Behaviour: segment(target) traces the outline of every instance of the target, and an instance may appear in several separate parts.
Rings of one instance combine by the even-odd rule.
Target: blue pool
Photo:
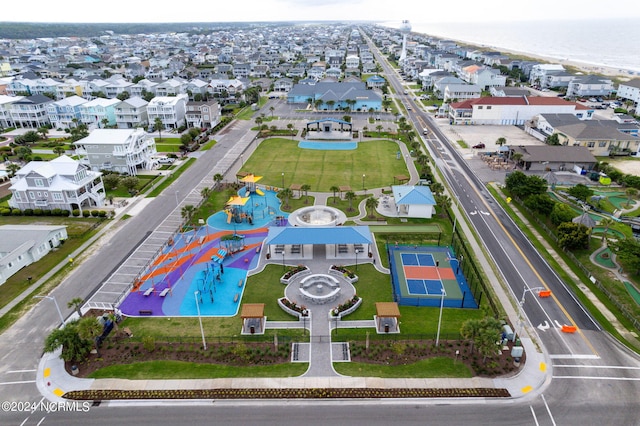
[[[358,142],[335,142],[313,141],[299,141],[298,147],[303,149],[320,150],[353,150],[357,149]]]

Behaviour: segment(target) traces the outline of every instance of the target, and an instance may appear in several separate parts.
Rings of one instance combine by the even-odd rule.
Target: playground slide
[[[261,196],[264,196],[265,195],[263,191],[258,188],[256,188],[256,193]]]

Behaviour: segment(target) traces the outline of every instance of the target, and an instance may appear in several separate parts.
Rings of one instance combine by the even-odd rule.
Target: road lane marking
[[[532,406],[530,406],[530,408],[534,421],[536,425],[537,426],[539,426],[539,422],[538,421],[534,410]]]
[[[585,376],[552,376],[553,379],[574,379],[597,380],[602,380],[623,381],[640,381],[640,378],[617,377],[605,377]]]
[[[557,364],[559,365],[553,364],[554,368],[584,368],[607,369],[612,369],[635,370],[640,370],[640,367],[615,366],[611,366],[591,365],[565,365]]]
[[[552,359],[599,359],[601,358],[597,355],[587,354],[553,354],[548,356]]]
[[[31,372],[35,372],[38,370],[34,369],[30,369],[26,370],[15,370],[7,371],[6,374],[13,373],[22,373]]]
[[[6,385],[23,384],[33,383],[37,382],[34,380],[30,380],[32,381],[22,381],[4,382],[0,382],[0,385]]]
[[[556,423],[551,412],[550,407],[549,407],[543,394],[541,394],[541,397],[543,401],[550,418],[552,422],[553,426],[556,426]]]

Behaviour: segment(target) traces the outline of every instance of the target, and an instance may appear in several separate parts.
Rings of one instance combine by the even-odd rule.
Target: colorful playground
[[[129,316],[195,316],[199,313],[204,316],[233,316],[237,314],[246,282],[247,272],[257,266],[263,240],[267,235],[269,226],[285,226],[287,214],[279,210],[279,201],[274,191],[263,191],[254,186],[241,189],[241,195],[231,197],[223,210],[209,217],[204,225],[176,234],[165,246],[162,253],[150,265],[120,306],[122,313]]]

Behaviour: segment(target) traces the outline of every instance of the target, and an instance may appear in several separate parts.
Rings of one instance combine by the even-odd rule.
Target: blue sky
[[[418,22],[465,22],[519,20],[594,19],[623,17],[627,18],[640,17],[640,9],[635,0],[616,0],[613,7],[603,7],[601,2],[578,0],[538,0],[534,2],[506,2],[502,0],[459,0],[455,2],[420,0],[249,0],[235,1],[213,0],[193,0],[184,3],[174,2],[151,2],[124,0],[110,0],[106,2],[88,2],[84,0],[33,0],[27,7],[13,0],[3,6],[0,21],[55,22],[195,22],[274,21],[361,20],[387,22],[407,19]]]

